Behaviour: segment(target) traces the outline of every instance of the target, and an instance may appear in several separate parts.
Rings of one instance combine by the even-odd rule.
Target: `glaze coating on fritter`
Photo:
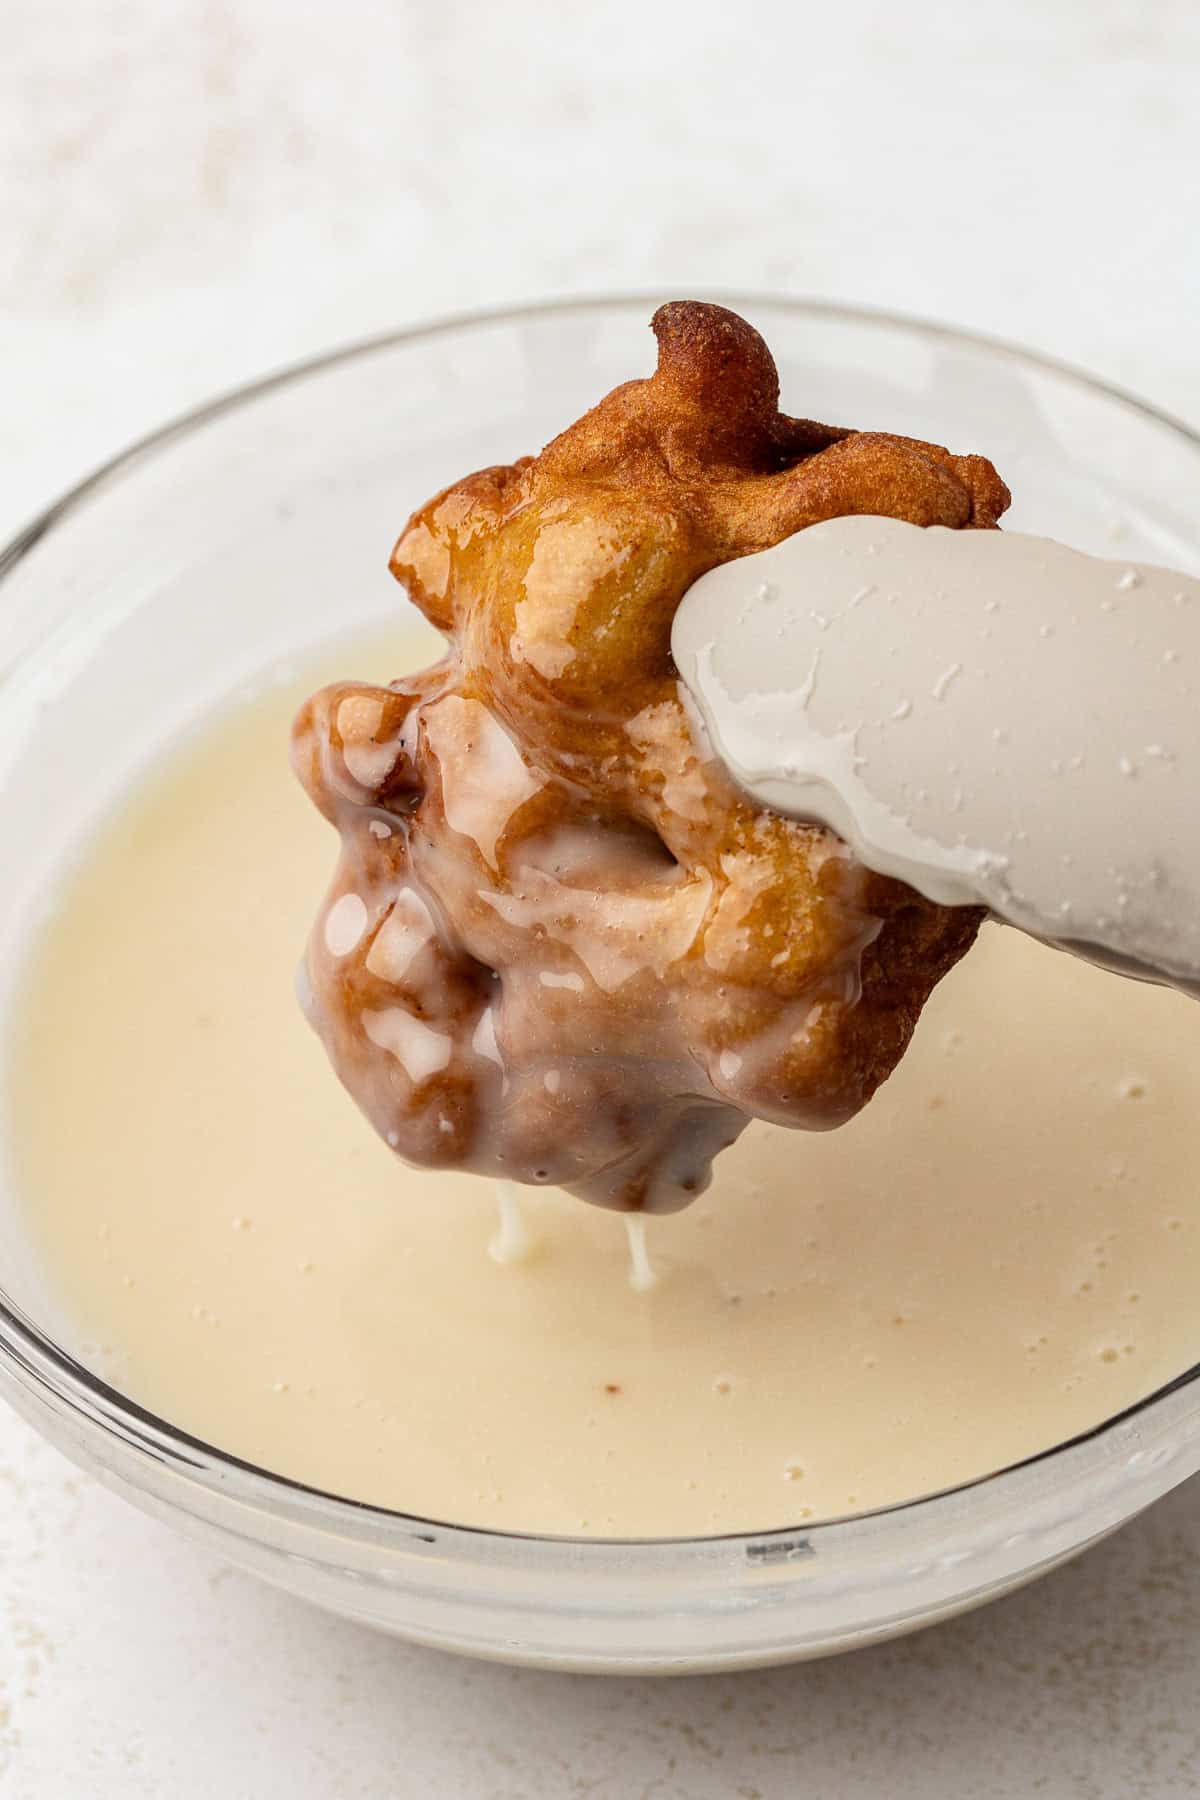
[[[297,721],[293,756],[313,799],[342,833],[343,857],[307,955],[308,1006],[342,1080],[382,1134],[408,1160],[554,1184],[619,1208],[673,1209],[706,1185],[712,1156],[755,1115],[809,1128],[839,1124],[860,1108],[901,1057],[928,992],[973,941],[980,913],[939,907],[861,867],[832,833],[774,815],[745,797],[715,759],[670,662],[670,627],[683,592],[705,571],[830,517],[859,512],[959,528],[994,527],[1009,497],[989,462],[911,440],[784,417],[771,353],[746,321],[717,306],[682,301],[656,313],[657,373],[619,387],[535,457],[477,472],[443,491],[411,518],[393,552],[391,569],[450,646],[441,664],[384,688],[341,684],[314,697]]]

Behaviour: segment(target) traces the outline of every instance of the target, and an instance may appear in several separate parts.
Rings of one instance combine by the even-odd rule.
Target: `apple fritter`
[[[962,529],[994,527],[1010,496],[989,461],[903,437],[833,427],[782,415],[773,357],[751,325],[718,305],[679,301],[656,313],[657,372],[619,387],[534,457],[469,474],[414,514],[392,552],[391,569],[449,646],[434,668],[381,687],[342,683],[313,697],[296,722],[293,760],[313,799],[342,835],[342,860],[307,953],[306,1002],[341,1079],[387,1142],[409,1161],[555,1185],[619,1209],[673,1210],[707,1185],[713,1156],[755,1116],[810,1129],[837,1125],[858,1111],[902,1056],[929,991],[971,944],[982,915],[973,908],[943,908],[862,867],[831,831],[781,817],[751,801],[718,762],[671,664],[670,625],[685,590],[705,571],[831,517],[858,512]]]

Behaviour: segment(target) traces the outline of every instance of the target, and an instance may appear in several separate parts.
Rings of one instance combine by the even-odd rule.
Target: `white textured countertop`
[[[458,307],[616,287],[763,287],[881,303],[1023,340],[1129,385],[1178,414],[1200,421],[1199,14],[1191,0],[891,4],[576,4],[574,0],[346,0],[326,9],[273,0],[8,0],[0,81],[0,460],[0,529],[6,530],[126,440],[214,391],[331,343]],[[453,1796],[455,1800],[788,1800],[802,1792],[844,1800],[975,1800],[1028,1794],[1158,1800],[1200,1790],[1200,1500],[1185,1488],[1080,1562],[992,1609],[891,1646],[789,1671],[664,1683],[537,1675],[453,1661],[330,1620],[220,1567],[107,1495],[6,1414],[0,1418],[0,1787],[6,1800],[230,1800]]]

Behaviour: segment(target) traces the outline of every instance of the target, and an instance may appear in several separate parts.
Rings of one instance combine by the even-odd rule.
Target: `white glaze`
[[[436,1031],[400,1007],[389,1007],[378,1011],[364,1010],[362,1015],[363,1027],[371,1041],[395,1057],[415,1086],[447,1066],[452,1052],[452,1041],[449,1035]]]
[[[657,1285],[658,1277],[649,1254],[647,1242],[647,1220],[644,1214],[623,1214],[630,1257],[629,1285],[637,1293],[647,1293]]]
[[[8,1127],[33,1241],[81,1337],[121,1389],[193,1434],[315,1486],[429,1516],[520,1529],[664,1536],[793,1523],[938,1489],[1093,1426],[1194,1361],[1200,1298],[1197,1082],[1200,1077],[1200,1011],[1167,991],[1111,979],[1009,931],[990,930],[932,996],[907,1057],[862,1115],[837,1133],[804,1134],[755,1125],[720,1160],[714,1194],[652,1225],[657,1283],[632,1294],[632,1250],[618,1221],[545,1185],[523,1190],[520,1213],[537,1252],[500,1269],[486,1253],[497,1232],[493,1181],[410,1167],[374,1142],[328,1072],[287,992],[293,958],[328,851],[328,830],[292,787],[279,752],[294,698],[268,694],[168,760],[65,882],[62,910],[30,957]],[[404,1087],[445,1044],[399,1007],[378,1008],[386,1077]],[[572,1065],[557,1058],[537,1070],[536,1087],[556,1071],[569,1088]],[[171,1018],[169,1053],[145,1020]],[[137,1132],[113,1129],[137,1096]]]
[[[375,936],[366,959],[366,968],[385,981],[398,982],[405,976],[418,954],[435,937],[435,925],[426,902],[410,887],[403,887]]]
[[[488,1254],[496,1264],[506,1265],[524,1262],[533,1250],[533,1240],[525,1221],[521,1201],[521,1190],[515,1182],[500,1181],[495,1184],[498,1214],[498,1227],[488,1246]]]
[[[527,766],[516,744],[489,710],[478,702],[450,694],[426,710],[423,723],[431,747],[441,767],[445,816],[452,829],[472,839],[492,869],[496,868],[496,845],[520,806],[537,792],[541,783]]]
[[[369,916],[366,906],[357,893],[345,893],[332,903],[326,916],[324,931],[325,945],[331,956],[338,958],[348,955],[357,947],[367,928]]]

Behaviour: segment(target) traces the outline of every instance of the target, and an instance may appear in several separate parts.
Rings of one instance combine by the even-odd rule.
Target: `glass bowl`
[[[7,875],[0,897],[0,1025],[25,931],[42,905],[56,852],[177,722],[291,653],[393,613],[398,599],[383,557],[407,508],[462,471],[536,448],[609,388],[653,364],[647,321],[660,295],[536,307],[448,321],[342,350],[224,397],[130,449],[38,518],[0,558],[0,815]],[[154,1417],[88,1369],[22,1235],[12,1175],[0,1180],[0,1384],[16,1409],[66,1454],[131,1500],[240,1566],[343,1615],[433,1646],[525,1664],[620,1673],[730,1669],[828,1654],[913,1629],[1024,1584],[1105,1535],[1200,1467],[1200,1384],[1197,1369],[1087,1436],[957,1490],[853,1518],[786,1530],[685,1540],[596,1541],[491,1532],[400,1515],[313,1491],[240,1461]],[[788,409],[987,450],[1017,494],[1010,523],[1100,552],[1200,568],[1200,438],[1134,399],[1047,360],[944,328],[831,305],[729,295],[763,331],[778,357]]]

